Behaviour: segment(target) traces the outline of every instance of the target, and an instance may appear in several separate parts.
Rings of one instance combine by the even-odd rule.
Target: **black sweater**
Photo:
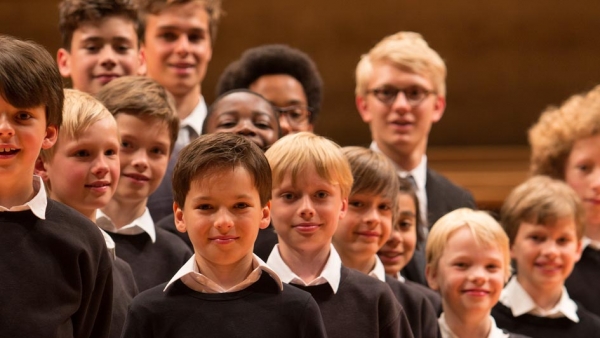
[[[39,219],[29,210],[17,212],[0,212],[0,227],[2,231],[0,238],[0,306],[0,337],[108,337],[111,317],[112,297],[112,264],[103,237],[95,224],[73,209],[55,201],[48,200],[45,220]]]
[[[499,303],[492,309],[492,315],[496,321],[497,326],[512,333],[522,334],[534,338],[583,338],[598,337],[600,333],[600,319],[594,315],[583,309],[579,308],[577,312],[580,322],[576,323],[565,317],[557,318],[550,318],[542,317],[526,314],[516,317],[513,316],[511,310],[503,304]]]
[[[565,281],[565,285],[571,298],[576,301],[582,304],[585,309],[599,316],[600,316],[600,288],[598,284],[600,280],[600,251],[587,246],[582,255],[581,259],[576,264],[569,278]]]
[[[412,281],[406,280],[405,283],[408,286],[420,292],[425,295],[430,302],[434,309],[436,313],[436,317],[439,317],[443,311],[442,306],[441,296],[438,292],[433,290],[428,287],[418,283]]]
[[[149,235],[145,232],[140,234],[132,235],[120,234],[108,232],[111,237],[114,241],[116,246],[116,254],[130,265],[138,288],[140,292],[158,285],[169,281],[172,277],[189,259],[192,255],[192,252],[182,240],[173,234],[163,229],[156,227],[156,241],[153,243]]]
[[[334,294],[329,283],[313,286],[303,286],[290,284],[311,293],[319,305],[327,333],[328,338],[361,338],[378,337],[383,338],[406,337],[413,337],[410,327],[403,308],[396,300],[389,287],[384,283],[372,277],[342,266],[340,283],[337,293]]]
[[[135,298],[129,312],[122,338],[155,338],[160,337],[171,338],[202,337],[229,338],[290,337],[315,338],[326,337],[318,306],[310,295],[285,284],[282,292],[279,287],[269,275],[263,271],[259,280],[244,290],[230,293],[202,293],[191,290],[180,279],[163,292],[166,283],[145,291]]]
[[[118,257],[113,262],[113,297],[112,316],[110,334],[110,338],[119,338],[122,332],[127,314],[128,309],[134,297],[138,294],[138,290],[134,278],[131,268],[128,263]]]

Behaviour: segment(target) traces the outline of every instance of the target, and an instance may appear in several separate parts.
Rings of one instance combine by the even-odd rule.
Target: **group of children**
[[[218,88],[219,96],[208,108],[201,95],[201,83],[210,59],[220,13],[219,0],[141,1],[140,7],[128,0],[65,0],[60,4],[63,45],[55,61],[40,45],[0,35],[0,223],[6,231],[0,242],[0,273],[5,277],[0,290],[0,335],[10,337],[328,337],[592,337],[600,328],[600,313],[593,284],[600,262],[600,87],[572,98],[558,108],[549,108],[530,131],[533,176],[513,191],[504,203],[499,222],[485,212],[462,207],[471,200],[427,169],[427,184],[436,180],[457,198],[444,204],[452,210],[439,218],[428,210],[438,197],[422,198],[426,168],[414,156],[415,170],[401,173],[385,142],[413,145],[424,152],[427,138],[390,141],[394,136],[379,127],[386,105],[403,117],[393,122],[400,131],[422,129],[422,136],[443,115],[445,66],[435,52],[402,68],[387,64],[389,44],[417,43],[416,50],[432,52],[414,32],[387,37],[360,61],[357,71],[357,105],[363,119],[371,125],[375,144],[370,148],[340,146],[311,132],[320,107],[322,82],[308,56],[287,46],[275,45],[249,50],[222,75]],[[381,80],[396,74],[402,83],[418,83],[400,88]],[[413,108],[428,116],[428,123],[410,120]],[[61,76],[70,78],[74,89],[63,89]]]

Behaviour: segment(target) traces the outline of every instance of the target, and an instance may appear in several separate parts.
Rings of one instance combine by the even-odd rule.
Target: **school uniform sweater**
[[[436,291],[433,290],[428,287],[418,283],[411,281],[407,280],[403,283],[409,287],[421,293],[428,299],[434,310],[437,318],[443,311],[442,307],[442,303],[440,294]]]
[[[231,337],[257,338],[262,337],[290,337],[315,338],[326,337],[318,306],[309,294],[287,285],[283,285],[283,292],[268,273],[263,272],[257,282],[240,291],[228,293],[203,293],[194,291],[186,286],[181,280],[177,280],[164,291],[165,283],[144,292],[134,299],[129,312],[123,338],[200,337],[214,338]]]
[[[117,338],[121,337],[122,332],[126,318],[128,309],[133,299],[138,293],[138,289],[136,285],[132,271],[128,263],[116,256],[113,262],[113,300],[111,324],[110,335],[111,338]]]
[[[600,281],[600,251],[588,246],[583,251],[580,261],[576,263],[571,275],[565,280],[565,285],[571,298],[581,304],[587,310],[600,317],[600,288],[598,284]]]
[[[113,289],[111,259],[102,236],[95,224],[73,209],[55,201],[48,199],[46,208],[45,219],[38,218],[29,210],[14,212],[0,212],[0,227],[2,231],[0,238],[0,304],[0,337],[108,337],[110,325]]]

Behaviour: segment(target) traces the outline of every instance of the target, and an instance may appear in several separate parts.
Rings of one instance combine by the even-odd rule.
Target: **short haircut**
[[[412,32],[399,32],[386,37],[377,44],[366,54],[362,55],[356,69],[356,83],[355,94],[358,96],[365,96],[369,88],[367,88],[369,82],[375,65],[385,63],[390,64],[401,70],[421,75],[427,78],[431,81],[435,91],[438,95],[446,97],[446,79],[447,71],[445,63],[438,53],[430,47],[420,34]]]
[[[310,122],[314,124],[321,107],[323,87],[322,79],[313,60],[305,53],[297,49],[284,45],[266,45],[253,48],[246,50],[239,59],[228,65],[220,77],[217,85],[216,94],[220,95],[233,89],[242,88],[249,88],[251,84],[261,77],[267,75],[277,75],[279,74],[288,75],[296,79],[301,84],[307,99],[307,104],[311,109]]]
[[[105,118],[109,118],[114,120],[110,112],[97,100],[87,93],[72,89],[64,89],[65,96],[62,123],[60,126],[60,132],[59,137],[55,145],[48,149],[42,149],[41,154],[42,161],[50,161],[53,157],[61,139],[77,139],[93,124]]]
[[[139,118],[151,118],[163,123],[168,127],[170,139],[170,150],[169,154],[171,154],[175,145],[178,135],[180,125],[175,106],[174,98],[165,88],[155,81],[147,77],[135,76],[126,76],[115,79],[101,88],[101,90],[96,94],[96,98],[115,116],[122,113],[138,117]]]
[[[538,225],[551,226],[560,218],[567,217],[573,217],[576,225],[576,231],[578,239],[582,238],[585,231],[585,212],[580,199],[576,193],[565,182],[551,178],[547,176],[535,176],[530,178],[515,188],[506,199],[501,209],[501,222],[510,240],[511,245],[514,244],[515,239],[521,224],[525,222]]]
[[[140,12],[140,37],[141,41],[144,41],[147,15],[158,15],[165,9],[171,6],[185,4],[195,2],[202,4],[207,12],[209,19],[209,32],[211,39],[211,44],[214,44],[216,40],[218,24],[221,16],[222,15],[221,0],[139,0]]]
[[[34,42],[21,40],[5,35],[0,35],[0,94],[8,103],[17,108],[33,108],[41,106],[45,106],[47,125],[53,125],[59,128],[62,122],[62,113],[64,98],[62,78],[54,60],[44,47]]]
[[[204,179],[212,175],[239,167],[243,168],[249,173],[258,192],[261,204],[265,206],[271,198],[272,185],[269,164],[262,150],[252,142],[241,136],[227,133],[214,133],[216,134],[201,135],[180,151],[174,170],[172,183],[174,199],[180,208],[184,207],[192,181]]]
[[[405,194],[409,196],[412,200],[414,204],[415,208],[415,215],[416,225],[415,227],[417,235],[417,247],[421,247],[421,243],[425,241],[425,233],[426,229],[421,218],[420,212],[419,201],[414,187],[410,180],[406,178],[398,177],[399,185],[399,194]],[[396,228],[396,222],[393,227]]]
[[[299,133],[287,135],[277,141],[265,153],[270,164],[273,175],[273,186],[279,186],[287,174],[291,174],[293,186],[302,172],[313,165],[319,176],[332,184],[339,184],[342,198],[346,198],[349,196],[353,182],[352,172],[349,164],[342,152],[340,146],[332,141],[309,132],[299,132]]]
[[[138,8],[134,0],[63,0],[59,5],[59,28],[61,35],[62,45],[66,50],[70,50],[72,41],[73,34],[82,24],[91,23],[95,23],[105,18],[119,16],[131,21],[139,38],[139,31]]]
[[[586,93],[573,95],[559,107],[548,107],[541,115],[538,121],[529,131],[529,141],[531,148],[531,157],[530,170],[533,175],[546,175],[558,179],[565,179],[565,165],[575,142],[579,140],[600,134],[600,85]]]
[[[505,232],[498,222],[490,215],[486,212],[482,211],[477,211],[467,208],[460,208],[446,214],[437,221],[432,228],[427,240],[425,252],[427,266],[434,271],[438,271],[439,261],[445,250],[449,238],[458,230],[464,227],[468,228],[477,243],[485,247],[497,247],[502,253],[503,257],[505,281],[507,281],[511,273],[510,258],[509,239]]]

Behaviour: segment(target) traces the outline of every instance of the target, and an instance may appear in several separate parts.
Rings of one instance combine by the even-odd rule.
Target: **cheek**
[[[402,245],[405,252],[406,253],[413,253],[415,249],[416,245],[416,238],[415,229],[411,229],[406,232],[400,232],[400,236],[402,239]]]

